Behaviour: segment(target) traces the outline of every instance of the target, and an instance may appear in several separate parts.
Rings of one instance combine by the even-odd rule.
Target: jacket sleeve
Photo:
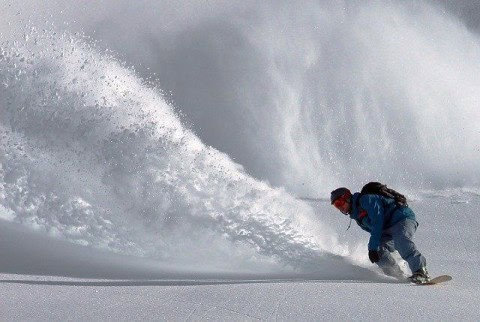
[[[368,246],[368,250],[379,250],[380,246],[381,240],[384,224],[384,209],[383,204],[380,197],[376,196],[366,196],[362,201],[362,205],[364,210],[366,210],[371,223],[371,235]]]

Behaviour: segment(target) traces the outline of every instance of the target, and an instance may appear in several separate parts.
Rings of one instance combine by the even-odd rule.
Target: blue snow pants
[[[397,223],[391,227],[383,231],[381,239],[381,244],[379,253],[380,257],[378,264],[381,269],[388,275],[400,277],[403,273],[393,257],[392,257],[391,252],[398,251],[400,255],[408,264],[412,273],[423,267],[426,267],[426,259],[417,249],[413,241],[413,236],[416,231],[418,224],[415,220],[407,218]]]

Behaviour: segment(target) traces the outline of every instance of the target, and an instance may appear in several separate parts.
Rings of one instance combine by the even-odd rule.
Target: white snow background
[[[1,320],[208,320],[479,320],[478,209],[480,202],[480,108],[480,43],[476,30],[437,2],[306,1],[293,6],[293,2],[167,1],[106,1],[99,3],[69,1],[21,2],[3,1],[0,5],[0,312]],[[387,278],[368,262],[366,247],[369,236],[356,227],[346,230],[349,220],[328,204],[329,191],[340,185],[358,189],[369,180],[377,180],[407,194],[420,224],[415,240],[427,259],[431,275],[452,274],[453,281],[433,287],[418,287]]]

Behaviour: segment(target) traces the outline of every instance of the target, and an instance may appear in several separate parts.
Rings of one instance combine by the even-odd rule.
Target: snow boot
[[[413,274],[410,278],[409,276],[410,281],[416,284],[421,284],[428,283],[430,280],[426,267],[423,267],[421,268],[415,272]]]

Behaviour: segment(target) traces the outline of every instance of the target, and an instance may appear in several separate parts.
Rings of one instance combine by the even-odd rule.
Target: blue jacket
[[[371,234],[368,246],[368,250],[379,250],[383,231],[391,227],[400,221],[408,218],[415,220],[415,213],[408,207],[401,207],[396,204],[394,199],[388,198],[378,195],[371,194],[361,195],[357,192],[352,195],[352,200],[350,218],[356,221],[361,228]],[[359,202],[356,201],[360,198]]]

